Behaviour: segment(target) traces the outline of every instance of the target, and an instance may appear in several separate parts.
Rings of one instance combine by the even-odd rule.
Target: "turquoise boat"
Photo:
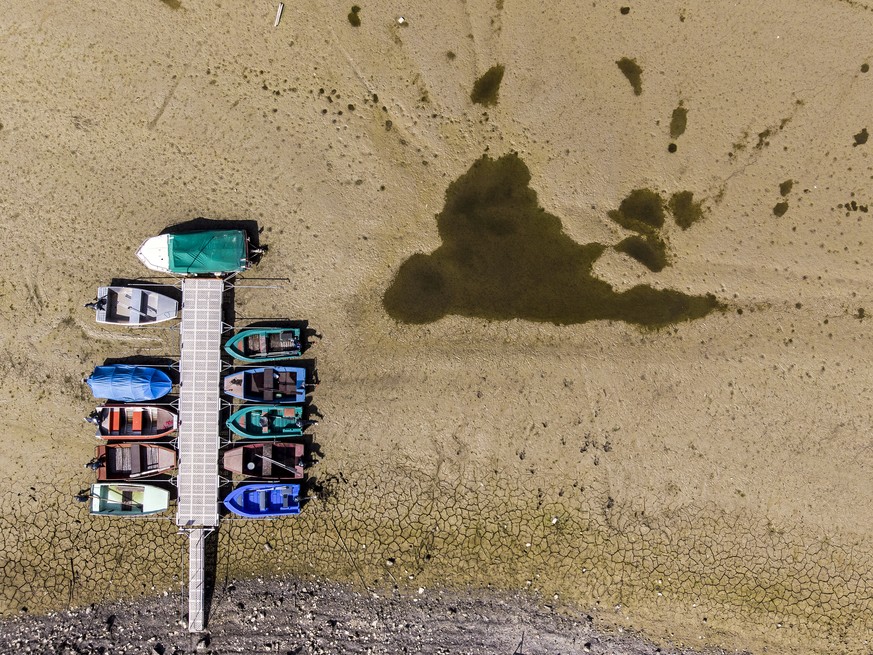
[[[236,359],[247,362],[256,363],[298,357],[301,353],[301,331],[296,328],[252,328],[240,331],[227,342],[224,346],[225,351]]]
[[[226,421],[227,427],[234,433],[242,437],[252,439],[271,439],[301,436],[307,424],[303,419],[303,408],[299,406],[275,405],[245,406],[232,414]]]

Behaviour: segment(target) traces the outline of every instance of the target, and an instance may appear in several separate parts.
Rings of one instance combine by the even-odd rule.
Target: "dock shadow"
[[[204,598],[203,607],[204,615],[203,619],[204,627],[208,625],[212,608],[212,602],[214,597],[218,572],[218,558],[219,534],[220,526],[214,530],[206,534],[204,542]]]

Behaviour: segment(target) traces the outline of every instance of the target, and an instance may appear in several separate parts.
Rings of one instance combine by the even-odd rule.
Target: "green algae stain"
[[[538,206],[536,192],[529,187],[530,172],[518,155],[508,154],[495,160],[485,155],[447,188],[443,211],[436,218],[442,244],[430,254],[418,253],[406,260],[383,295],[383,306],[391,318],[406,323],[419,324],[435,321],[450,314],[494,320],[522,319],[560,324],[582,323],[593,320],[617,320],[648,327],[659,327],[704,316],[723,306],[712,295],[696,296],[673,290],[659,290],[644,284],[620,293],[592,274],[593,264],[608,247],[597,242],[578,244],[563,232],[560,219]],[[663,224],[663,201],[655,193],[656,203],[642,193],[621,205],[648,233]],[[653,236],[646,253],[637,243],[625,243],[625,249],[656,266],[662,255],[666,265],[666,255]]]
[[[783,201],[776,204],[773,209],[773,214],[778,217],[783,216],[788,210],[789,206],[788,202]]]
[[[687,126],[687,118],[688,110],[684,107],[681,101],[678,106],[672,112],[670,124],[670,136],[675,139],[684,134]]]
[[[868,130],[864,127],[860,132],[854,135],[854,140],[853,147],[866,144],[868,140],[869,136]]]
[[[633,88],[635,95],[641,95],[642,89],[641,77],[642,73],[642,68],[637,64],[636,60],[625,57],[617,61],[616,64],[628,80]]]
[[[693,192],[687,191],[682,191],[673,194],[670,199],[668,205],[676,223],[681,229],[686,230],[704,217],[702,206],[702,201],[694,203],[693,198]]]
[[[161,0],[163,4],[174,10],[178,10],[181,6],[181,0]]]
[[[789,194],[793,187],[794,181],[790,179],[780,183],[779,187],[780,195],[784,197]]]
[[[658,193],[649,189],[635,189],[619,204],[619,209],[608,212],[608,216],[615,222],[625,228],[643,234],[650,234],[663,226],[665,216],[663,199]]]
[[[614,246],[615,250],[627,255],[641,263],[653,272],[661,272],[669,263],[666,251],[666,245],[663,240],[651,236],[643,237],[634,235],[626,238]]]
[[[488,69],[474,84],[470,97],[473,103],[485,106],[492,106],[497,104],[499,88],[503,78],[504,72],[504,66],[498,64]]]
[[[359,27],[361,24],[361,20],[359,14],[361,10],[360,6],[354,5],[351,10],[347,17],[350,24],[354,27]]]

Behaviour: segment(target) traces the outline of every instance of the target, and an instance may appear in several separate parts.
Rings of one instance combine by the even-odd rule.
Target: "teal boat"
[[[303,410],[302,406],[264,405],[246,406],[235,412],[227,419],[226,424],[231,431],[240,436],[252,439],[270,439],[301,436],[308,422],[303,420]]]
[[[121,516],[139,516],[162,512],[168,508],[170,499],[169,490],[152,485],[125,483],[105,483],[92,484],[90,496],[90,514]]]
[[[225,351],[234,358],[242,361],[256,363],[298,357],[301,353],[301,333],[299,329],[293,328],[273,328],[268,327],[246,329],[239,332],[228,341],[224,346]]]
[[[185,275],[224,275],[244,271],[249,267],[249,242],[244,230],[212,230],[178,234],[165,234],[149,238],[141,245],[136,254],[142,263],[149,269],[161,272]]]

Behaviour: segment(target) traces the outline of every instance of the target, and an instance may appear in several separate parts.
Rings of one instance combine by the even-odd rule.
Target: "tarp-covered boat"
[[[91,375],[86,381],[90,387],[94,396],[122,402],[136,402],[152,400],[162,397],[172,390],[172,382],[166,373],[155,368],[149,367],[120,364],[96,367]]]
[[[97,407],[90,417],[85,420],[97,426],[97,437],[105,439],[121,439],[128,440],[155,439],[168,435],[177,429],[178,417],[170,408],[144,405],[106,405]]]
[[[243,230],[213,230],[178,234],[165,234],[147,239],[136,252],[137,256],[145,266],[152,270],[183,275],[213,274],[218,275],[239,272],[247,269],[249,265],[247,236]]]
[[[226,424],[229,429],[236,434],[247,438],[266,439],[288,437],[294,437],[302,435],[307,423],[303,419],[303,408],[299,406],[265,405],[245,406],[235,412],[227,419]]]
[[[301,367],[280,367],[252,368],[225,376],[223,386],[225,393],[231,396],[254,402],[275,403],[304,403],[306,396],[305,384],[306,370]]]
[[[169,490],[153,485],[122,483],[99,483],[91,486],[90,501],[90,514],[133,516],[150,514],[165,511],[169,507],[170,495]]]
[[[284,480],[301,479],[303,475],[303,465],[301,461],[304,453],[304,445],[299,443],[267,442],[265,443],[249,443],[227,450],[223,457],[223,467],[230,472],[266,480]]]
[[[149,477],[170,471],[176,466],[176,452],[171,448],[154,444],[132,443],[121,444],[110,444],[97,447],[94,463],[90,467],[95,469],[98,481],[113,480],[122,480]]]
[[[251,484],[234,489],[223,501],[226,508],[235,514],[249,518],[269,518],[300,514],[300,484]]]
[[[132,287],[111,286],[98,288],[96,301],[85,305],[95,310],[97,322],[103,324],[113,324],[136,327],[149,325],[173,319],[178,315],[179,303],[174,299],[151,290]]]
[[[225,351],[236,359],[254,363],[298,357],[301,353],[300,329],[295,328],[252,328],[241,331],[231,338],[224,346]]]

